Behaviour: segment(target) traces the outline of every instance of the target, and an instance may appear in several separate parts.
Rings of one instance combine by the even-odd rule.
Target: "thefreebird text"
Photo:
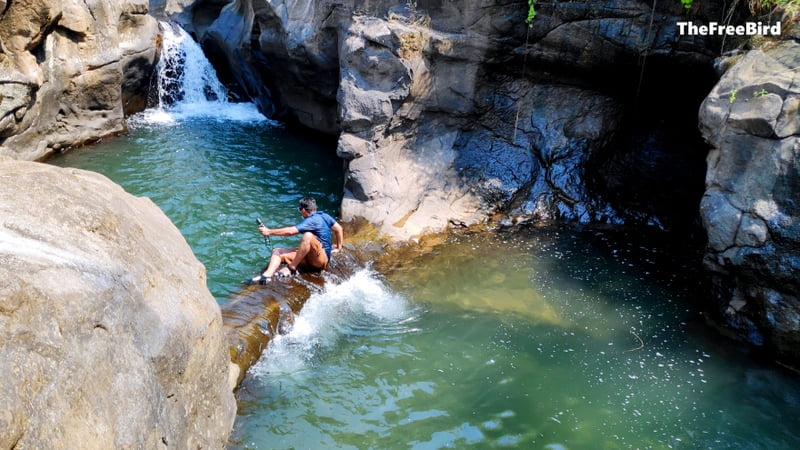
[[[689,36],[711,36],[715,35],[724,36],[751,36],[755,35],[778,36],[781,34],[781,23],[777,22],[773,24],[765,24],[761,22],[749,22],[739,25],[722,25],[716,22],[710,22],[707,24],[696,24],[691,21],[686,22],[677,22],[678,30],[680,35]]]

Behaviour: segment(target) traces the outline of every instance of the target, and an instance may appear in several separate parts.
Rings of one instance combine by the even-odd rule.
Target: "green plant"
[[[730,92],[729,99],[728,99],[730,104],[734,103],[736,99],[736,95],[739,89],[735,88]]]
[[[536,13],[534,5],[535,5],[535,0],[528,0],[528,5],[529,7],[527,17],[525,21],[528,25],[529,27],[532,26],[532,20],[536,17]]]
[[[683,5],[685,9],[689,9],[692,7],[693,1],[694,0],[680,0]]]
[[[756,90],[753,94],[754,97],[761,97],[768,94],[768,90],[767,92],[763,87],[761,90],[757,91]]]

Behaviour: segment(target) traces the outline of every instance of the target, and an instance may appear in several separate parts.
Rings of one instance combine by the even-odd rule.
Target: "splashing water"
[[[218,80],[215,71],[202,52],[201,48],[192,39],[185,30],[175,25],[163,22],[159,25],[163,32],[163,50],[157,68],[159,74],[158,91],[159,105],[169,105],[182,101],[189,104],[210,101],[225,102],[227,98],[227,91]]]
[[[156,67],[158,105],[130,118],[129,123],[133,128],[154,125],[174,125],[179,122],[194,118],[206,118],[247,122],[268,121],[257,109],[254,103],[232,103],[228,101],[228,93],[217,77],[215,70],[203,53],[202,49],[187,32],[177,25],[161,21],[160,28],[163,34],[162,54]]]
[[[354,336],[398,335],[417,331],[408,324],[413,322],[418,312],[407,303],[406,299],[388,289],[371,270],[363,269],[339,285],[327,285],[323,293],[312,295],[295,318],[289,332],[273,339],[257,364],[250,369],[250,374],[257,378],[295,373],[306,369],[327,352],[333,350],[342,339]]]

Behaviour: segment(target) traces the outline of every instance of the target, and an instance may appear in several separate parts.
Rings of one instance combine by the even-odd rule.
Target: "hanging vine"
[[[532,26],[532,22],[536,15],[535,6],[535,0],[528,0],[528,11],[527,16],[525,21],[528,26],[530,27]]]

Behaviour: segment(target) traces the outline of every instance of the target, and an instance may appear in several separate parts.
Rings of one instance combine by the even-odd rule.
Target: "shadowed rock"
[[[739,336],[799,368],[800,356],[797,351],[800,344],[800,262],[800,121],[798,110],[800,94],[800,45],[793,39],[734,56],[731,63],[700,109],[701,131],[713,150],[709,153],[705,192],[700,207],[708,238],[705,266],[713,272],[717,320],[732,329]]]

